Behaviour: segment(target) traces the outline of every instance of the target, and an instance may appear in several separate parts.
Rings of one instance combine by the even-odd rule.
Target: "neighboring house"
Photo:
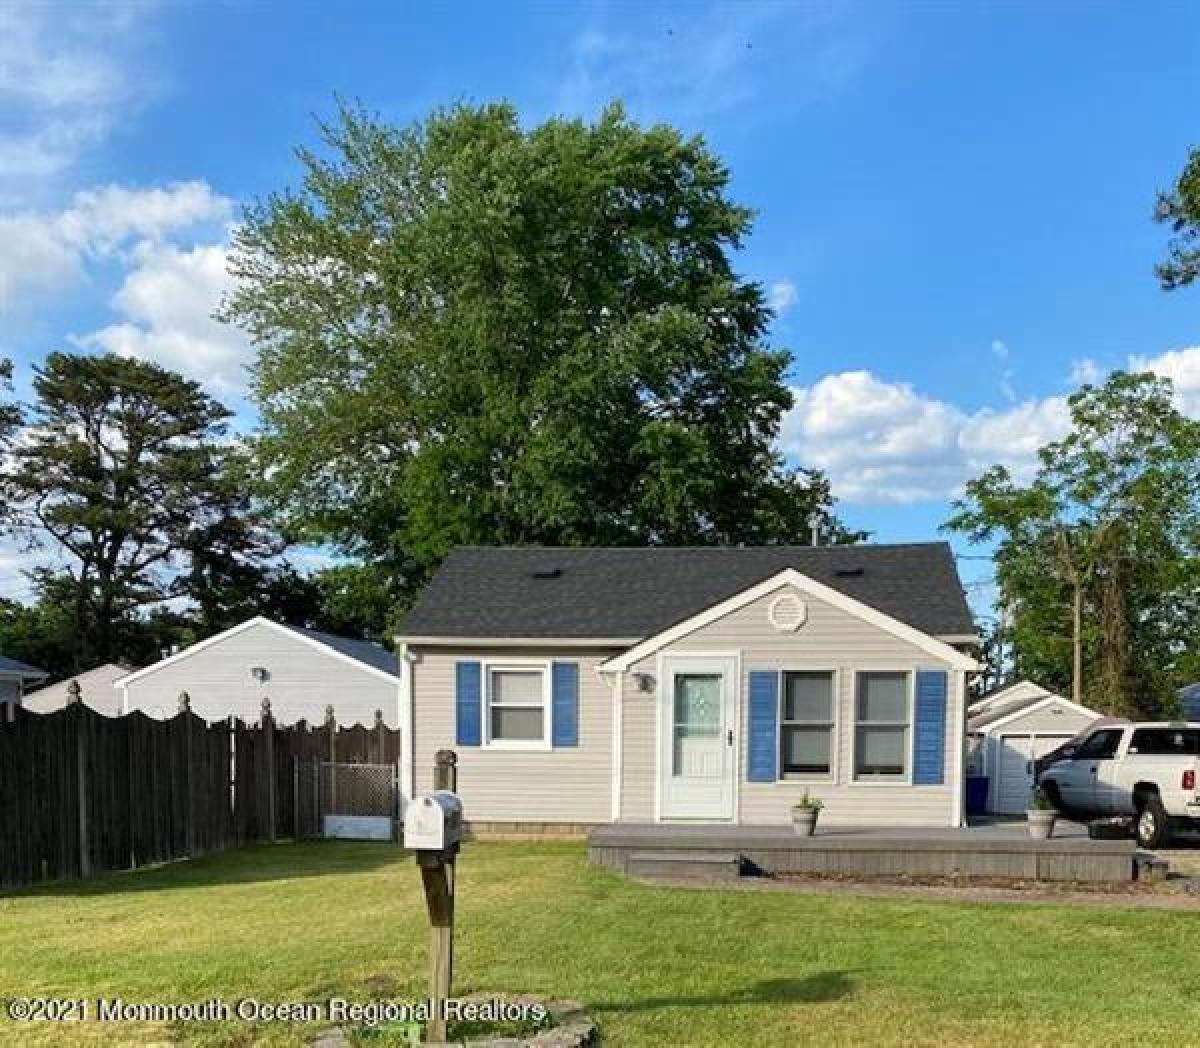
[[[378,710],[389,727],[398,726],[398,676],[396,656],[376,644],[280,624],[258,616],[116,681],[123,711],[140,710],[154,717],[171,717],[178,711],[180,692],[187,691],[192,711],[210,721],[234,715],[249,723],[259,720],[262,699],[269,697],[275,721],[285,725],[303,719],[316,725],[325,721],[327,705],[333,706],[338,723],[373,725]]]
[[[131,674],[133,667],[110,663],[106,663],[66,680],[39,688],[26,694],[22,705],[27,709],[40,713],[52,713],[68,705],[71,682],[79,683],[82,701],[94,710],[109,716],[118,716],[121,712],[120,695],[114,685],[117,680]]]
[[[1178,694],[1182,706],[1184,718],[1189,721],[1200,721],[1200,682],[1196,682],[1179,689]]]
[[[899,545],[727,548],[464,548],[451,553],[409,614],[401,634],[402,781],[408,796],[429,790],[435,751],[450,746],[458,752],[458,787],[468,820],[477,827],[580,829],[602,823],[669,821],[780,824],[806,790],[825,801],[822,824],[955,826],[962,822],[965,682],[978,665],[965,650],[978,642],[951,551],[945,543]]]
[[[39,684],[48,677],[48,673],[40,669],[11,658],[0,655],[0,714],[6,718],[12,717],[16,706],[23,704],[24,696],[30,687]]]
[[[968,706],[968,773],[989,778],[988,811],[1000,814],[1016,814],[1026,811],[1034,782],[1034,763],[1093,724],[1102,714],[1074,703],[1027,680],[1002,687]]]

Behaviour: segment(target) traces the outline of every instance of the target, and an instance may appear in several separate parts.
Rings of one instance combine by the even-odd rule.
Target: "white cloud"
[[[223,229],[232,219],[233,202],[212,190],[203,180],[145,189],[108,185],[76,193],[69,207],[57,212],[26,212],[0,215],[0,315],[37,296],[62,289],[78,279],[87,260],[107,257],[128,248],[132,242],[155,241],[200,226]]]
[[[1010,354],[1007,344],[1003,340],[995,339],[991,343],[991,351],[998,359],[1007,360]]]
[[[110,304],[121,320],[75,339],[81,346],[157,363],[201,381],[218,394],[241,393],[246,387],[246,366],[252,350],[238,329],[217,322],[211,315],[233,282],[227,271],[227,250],[224,245],[202,244],[185,250],[173,244],[144,241],[134,250],[135,263]]]
[[[1094,385],[1102,381],[1105,373],[1102,367],[1092,358],[1082,358],[1073,362],[1070,373],[1070,381],[1076,385]]]
[[[851,23],[839,9],[815,5],[793,7],[764,2],[666,8],[660,17],[641,19],[638,32],[597,24],[578,35],[571,50],[569,68],[559,87],[556,109],[561,112],[590,114],[617,98],[623,100],[635,114],[694,124],[739,108],[771,90],[782,70],[788,73],[789,89],[785,96],[775,94],[753,114],[776,116],[784,110],[818,101],[840,92],[864,66],[868,47],[861,20]]]
[[[774,312],[777,318],[781,317],[794,306],[798,298],[798,291],[794,282],[788,279],[782,279],[772,283],[768,289],[767,298],[767,304]]]
[[[26,190],[70,167],[84,151],[105,139],[118,119],[154,90],[146,61],[138,60],[138,77],[129,75],[127,59],[140,41],[142,26],[153,5],[145,4],[54,4],[25,0],[8,0],[0,6],[0,111],[5,115],[0,130],[0,194],[15,188]]]
[[[1174,385],[1176,402],[1180,410],[1193,417],[1200,417],[1200,345],[1165,352],[1156,356],[1131,356],[1128,363],[1131,371],[1151,371],[1163,377],[1171,379]]]
[[[1065,399],[1056,397],[1026,402],[1001,411],[990,409],[969,413],[948,402],[922,395],[909,383],[884,381],[865,369],[828,375],[810,387],[793,389],[795,405],[785,418],[781,438],[784,451],[801,463],[825,469],[839,498],[856,503],[907,503],[945,499],[958,493],[965,481],[993,463],[1004,462],[1020,476],[1029,476],[1037,447],[1064,434],[1068,423]]]

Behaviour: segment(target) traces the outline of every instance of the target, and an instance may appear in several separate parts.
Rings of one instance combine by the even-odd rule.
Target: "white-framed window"
[[[533,663],[492,663],[486,665],[485,682],[485,739],[488,746],[499,748],[524,749],[549,749],[551,744],[550,677],[548,665]]]
[[[806,778],[825,780],[832,779],[836,749],[836,699],[835,674],[831,671],[783,671],[780,701],[779,732],[779,774],[781,779]]]
[[[856,677],[854,742],[854,777],[856,781],[907,781],[911,771],[912,712],[910,672],[905,671],[860,671]]]

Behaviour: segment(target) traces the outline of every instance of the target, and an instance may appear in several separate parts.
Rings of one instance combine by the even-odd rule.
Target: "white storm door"
[[[734,808],[737,675],[737,659],[717,657],[664,658],[660,691],[660,813],[663,818],[732,820]]]

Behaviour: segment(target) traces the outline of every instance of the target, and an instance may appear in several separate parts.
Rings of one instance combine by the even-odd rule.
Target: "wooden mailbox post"
[[[435,757],[434,781],[435,793],[413,801],[406,813],[405,845],[416,850],[416,859],[421,875],[430,923],[430,1001],[433,1014],[427,1030],[427,1039],[431,1042],[443,1042],[447,1039],[444,1003],[449,997],[453,969],[454,873],[461,832],[461,809],[456,796],[456,754],[450,750],[440,750]],[[441,836],[426,834],[427,826],[421,824],[441,819]],[[458,820],[452,828],[449,824],[452,816]]]

